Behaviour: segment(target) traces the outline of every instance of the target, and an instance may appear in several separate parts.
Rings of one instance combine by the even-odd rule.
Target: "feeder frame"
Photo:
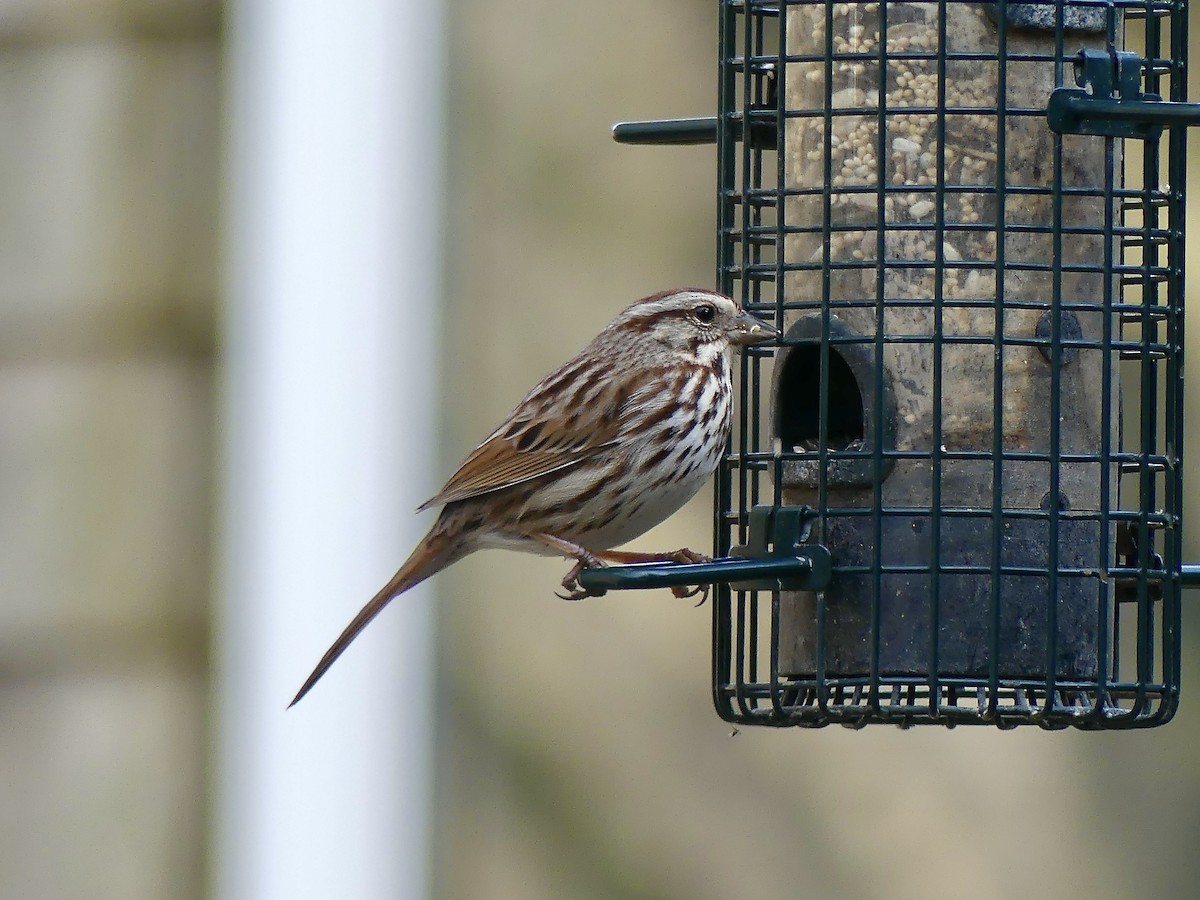
[[[739,374],[743,396],[734,437],[717,476],[715,542],[721,558],[697,565],[651,564],[584,571],[579,579],[585,588],[617,589],[715,583],[713,692],[717,711],[729,722],[766,725],[969,724],[1095,729],[1150,727],[1169,721],[1177,706],[1179,683],[1179,590],[1200,587],[1200,565],[1181,563],[1183,196],[1185,126],[1200,124],[1200,104],[1183,103],[1186,2],[1068,0],[1023,4],[1001,1],[988,5],[997,23],[1049,32],[1057,81],[1046,105],[1045,124],[1054,132],[1052,222],[1044,228],[1056,250],[1047,266],[1054,292],[1032,338],[1017,339],[1001,331],[1004,298],[997,287],[995,422],[1002,421],[999,356],[1021,346],[1037,347],[1060,384],[1059,370],[1082,352],[1104,353],[1106,374],[1121,360],[1137,365],[1135,404],[1125,410],[1136,432],[1127,451],[1119,424],[1112,448],[1107,431],[1115,402],[1103,407],[1103,452],[1064,454],[1059,427],[1061,396],[1050,395],[1050,454],[1006,451],[998,434],[989,453],[939,448],[907,455],[929,461],[935,470],[929,518],[932,622],[939,623],[938,582],[943,576],[990,574],[990,657],[982,675],[944,674],[935,627],[929,637],[928,672],[907,676],[880,671],[883,573],[904,574],[905,566],[881,564],[882,518],[909,512],[884,505],[881,489],[889,463],[907,458],[873,443],[851,453],[828,447],[830,359],[840,351],[829,301],[829,281],[844,265],[826,256],[817,267],[825,282],[818,332],[811,340],[819,362],[819,495],[826,499],[814,508],[784,502],[782,485],[788,451],[762,452],[761,367],[774,348],[747,347]],[[790,108],[782,83],[788,66],[811,61],[788,49],[787,14],[815,0],[722,0],[718,117],[617,123],[613,138],[629,144],[718,144],[718,287],[784,328],[797,308],[784,294],[785,277],[798,266],[785,253],[789,175],[781,146],[796,115],[823,115],[826,130],[845,112],[829,102],[835,60],[855,60],[832,45],[833,4],[825,4],[824,110]],[[1011,678],[1000,672],[1001,577],[1040,574],[1001,563],[1001,533],[1008,516],[999,496],[1006,464],[1044,460],[1050,471],[1040,517],[1051,533],[1045,576],[1050,592],[1101,567],[1112,584],[1098,614],[1097,670],[1083,678],[1059,675],[1057,602],[1047,603],[1045,670],[1039,677]],[[829,467],[840,459],[868,465],[876,546],[865,574],[874,581],[865,636],[869,643],[870,671],[856,677],[828,674],[826,587],[850,571],[819,539],[827,531]],[[1107,220],[1098,231],[1107,247],[1103,263],[1091,269],[1106,280],[1102,336],[1086,336],[1072,310],[1088,308],[1063,299],[1063,237],[1089,231],[1064,225],[1064,204],[1071,193],[1061,174],[1064,135],[1087,135],[1105,139]],[[1077,458],[1137,479],[1137,510],[1118,503],[1082,517],[1113,537],[1112,557],[1073,566],[1059,558],[1059,536],[1075,519],[1059,488],[1059,467]],[[951,233],[943,211],[952,186],[945,174],[947,66],[969,56],[948,51],[947,8],[965,1],[876,4],[886,32],[890,7],[936,8],[937,50],[923,59],[937,69],[936,146],[942,173],[928,193],[938,208],[934,231]],[[815,597],[816,669],[800,678],[781,669],[782,598],[799,591]],[[991,506],[941,508],[936,473],[941,466],[972,459],[993,461],[995,476]],[[993,528],[993,552],[986,564],[948,563],[939,558],[941,524],[962,515],[987,519]],[[1020,114],[1004,101],[1008,28],[1000,27],[996,53],[1001,100],[968,112],[996,120],[1000,137],[995,230],[1002,236],[1019,230],[1004,218],[1004,128]],[[866,186],[879,208],[878,308],[887,308],[884,199],[892,192],[880,169],[878,187]],[[1143,169],[1118,187],[1122,139],[1143,142]],[[939,322],[950,302],[942,295],[941,278],[952,269],[939,240],[932,265],[939,280],[931,301]],[[1095,30],[1100,22],[1107,46],[1068,53],[1077,31]],[[832,162],[825,154],[824,238],[838,232],[831,219]],[[1148,53],[1118,49],[1118,34],[1137,23]],[[855,113],[878,116],[880,155],[894,111],[881,104]],[[939,359],[956,341],[940,329],[923,338]],[[999,277],[1009,270],[1002,239],[993,262]],[[760,499],[762,475],[773,475],[773,502]],[[887,72],[887,41],[879,41],[873,62]],[[875,436],[885,432],[883,404],[874,403]],[[872,340],[882,360],[886,338],[880,326]],[[886,389],[882,365],[876,365],[876,394]],[[1126,322],[1141,329],[1137,338],[1123,338]],[[1061,84],[1069,68],[1077,88]],[[1127,249],[1141,257],[1124,264]]]

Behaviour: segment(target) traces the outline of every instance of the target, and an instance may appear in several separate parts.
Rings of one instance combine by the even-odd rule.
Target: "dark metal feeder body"
[[[749,347],[741,360],[739,417],[717,480],[715,535],[719,558],[701,573],[718,584],[714,606],[714,701],[723,718],[745,724],[858,727],[870,723],[1115,728],[1152,726],[1170,720],[1179,696],[1179,591],[1200,581],[1200,570],[1181,563],[1183,222],[1186,125],[1200,123],[1200,107],[1185,103],[1186,8],[1180,3],[1066,0],[1032,3],[728,0],[721,4],[719,117],[618,126],[617,138],[634,142],[718,142],[720,287],[785,331],[778,348]],[[593,577],[620,587],[620,572]]]
[[[827,259],[830,266],[786,273],[788,339],[775,367],[771,421],[783,453],[803,454],[782,464],[782,501],[822,509],[826,545],[844,571],[824,593],[825,674],[861,676],[872,672],[872,583],[880,566],[877,670],[883,675],[923,675],[930,670],[931,631],[937,627],[938,675],[988,677],[995,648],[1001,678],[1094,678],[1097,673],[1099,604],[1106,602],[1100,562],[1115,546],[1100,529],[1102,432],[1116,425],[1116,366],[1104,364],[1102,337],[1103,306],[1105,273],[1068,271],[1104,258],[1104,199],[1071,195],[1057,212],[1066,229],[1091,224],[1096,234],[1055,234],[1054,188],[1102,192],[1109,159],[1103,141],[1091,141],[1053,165],[1055,136],[1038,117],[1001,120],[992,112],[884,116],[882,142],[879,115],[858,111],[880,106],[880,64],[876,58],[851,65],[861,71],[826,73],[823,59],[787,66],[786,102],[800,109],[829,110],[834,141],[827,142],[825,117],[789,118],[783,144],[787,221],[800,225],[830,225],[784,238],[788,259]],[[942,61],[900,57],[884,80],[884,104],[976,108],[996,102],[1000,66],[960,57],[995,53],[999,28],[982,4],[890,4],[889,44],[946,58]],[[811,593],[783,597],[780,666],[789,675],[811,678],[817,667],[817,597]],[[1009,67],[1004,82],[1010,105],[1043,109],[1055,85],[1055,66],[1048,62]],[[788,54],[821,56],[828,26],[825,5],[799,5],[788,10]],[[836,46],[873,52],[882,17],[862,6],[833,17]],[[1020,57],[1052,56],[1053,26],[1008,34],[1007,52]],[[822,368],[811,364],[824,338],[829,347],[825,379],[830,426],[822,443],[816,411]],[[1048,661],[1046,606],[1057,602],[1055,656]],[[1085,46],[1103,46],[1103,13],[1090,29],[1076,39]],[[994,648],[987,614],[995,587],[1001,632]],[[862,412],[856,431],[837,421],[847,408]],[[1050,462],[1056,450],[1088,458],[1083,462]],[[876,446],[888,454],[879,472],[871,463]],[[886,512],[879,517],[856,514],[878,502]],[[881,167],[886,184],[912,190],[877,191]],[[1001,202],[993,187],[1001,182],[1010,193]],[[821,445],[841,458],[821,460]],[[1048,505],[1061,513],[1052,529]],[[822,188],[833,172],[831,196]]]
[[[810,511],[809,540],[829,552],[832,573],[821,589],[731,593],[718,604],[715,697],[724,717],[743,723],[819,725],[869,722],[1118,727],[1165,722],[1175,708],[1178,604],[1180,295],[1168,276],[1180,236],[1182,196],[1168,187],[1183,133],[1160,145],[1161,128],[1145,130],[1132,154],[1118,135],[1059,134],[1047,125],[1052,94],[1077,80],[1078,58],[1108,59],[1133,33],[1154,49],[1135,82],[1174,89],[1180,73],[1158,57],[1180,49],[1169,9],[1134,5],[945,3],[728,5],[725,14],[722,195],[726,285],[754,309],[774,309],[786,333],[772,365],[751,355],[744,373],[745,416],[719,497],[728,545],[740,543],[747,508],[766,502]],[[761,140],[764,121],[774,121],[774,142]]]

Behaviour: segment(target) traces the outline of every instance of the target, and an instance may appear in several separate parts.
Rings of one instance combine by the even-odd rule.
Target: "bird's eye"
[[[710,324],[714,321],[716,313],[714,306],[710,304],[703,304],[694,308],[693,313],[696,319],[703,324]]]

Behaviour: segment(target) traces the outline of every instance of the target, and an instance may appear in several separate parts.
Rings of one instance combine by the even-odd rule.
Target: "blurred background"
[[[1189,896],[1200,877],[1200,620],[1184,596],[1184,700],[1173,724],[1145,733],[1085,734],[957,729],[780,731],[728,728],[709,701],[710,613],[660,591],[568,605],[552,597],[564,564],[500,552],[473,556],[390,610],[301,706],[285,717],[282,707],[337,631],[402,560],[431,517],[409,514],[538,378],[572,354],[630,300],[666,286],[713,284],[715,151],[617,147],[607,133],[614,120],[707,114],[715,110],[716,2],[570,4],[545,0],[453,0],[444,4],[344,0],[321,13],[314,4],[199,0],[0,0],[0,896],[30,898],[370,897],[575,898]],[[709,545],[707,492],[644,541],[646,546]],[[286,252],[338,253],[351,261],[314,279]],[[272,356],[273,338],[296,317],[321,339]],[[1200,560],[1200,531],[1191,502],[1187,559]],[[1192,191],[1191,242],[1200,238],[1200,195]]]

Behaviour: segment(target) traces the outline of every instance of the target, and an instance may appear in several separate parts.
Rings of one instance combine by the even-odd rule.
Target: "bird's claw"
[[[569,593],[563,593],[555,592],[555,595],[562,600],[571,601],[576,601],[592,597],[603,597],[608,592],[605,590],[593,591],[580,587],[573,590]]]
[[[562,581],[561,585],[567,593],[560,593],[556,592],[556,596],[567,601],[575,601],[591,597],[600,597],[606,594],[607,590],[590,590],[581,586],[579,582],[579,576],[585,569],[603,567],[605,563],[593,556],[578,560]]]
[[[567,593],[555,593],[558,598],[569,601],[575,601],[587,598],[605,596],[607,590],[589,590],[580,585],[579,576],[585,569],[603,567],[607,565],[597,556],[589,554],[586,556],[580,557],[561,582],[562,587]],[[704,584],[692,586],[673,586],[669,588],[675,597],[683,599],[699,595],[700,599],[695,605],[703,605],[710,593],[711,585]],[[711,562],[710,557],[687,548],[682,548],[664,556],[669,560],[678,563],[690,564]],[[662,560],[663,556],[653,557]]]
[[[707,599],[710,592],[710,585],[685,586],[673,586],[669,589],[676,598],[683,599],[689,598],[699,594],[700,598],[694,605],[698,607],[704,604]]]
[[[676,598],[684,599],[700,595],[700,599],[695,603],[696,608],[703,605],[709,596],[711,585],[705,584],[692,586],[674,586],[669,589]],[[681,548],[670,555],[671,560],[678,563],[689,563],[691,564],[712,562],[710,557],[687,548]]]

